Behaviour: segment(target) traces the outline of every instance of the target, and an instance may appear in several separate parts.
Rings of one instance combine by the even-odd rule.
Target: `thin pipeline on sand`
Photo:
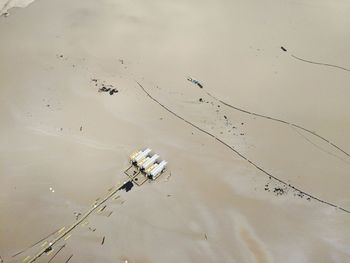
[[[340,151],[349,157],[350,157],[350,154],[346,151],[341,148],[334,143],[322,136],[304,127],[294,123],[285,121],[281,119],[276,118],[265,115],[260,114],[246,110],[237,107],[227,103],[218,98],[217,98],[208,92],[206,92],[207,95],[214,99],[231,108],[244,113],[263,118],[278,122],[292,126],[305,131],[306,132],[315,136],[324,141],[328,144]]]
[[[48,263],[52,261],[57,255],[57,254],[67,245],[65,244],[61,246],[57,251],[50,259],[48,262]]]
[[[296,56],[292,54],[291,56],[296,59],[307,63],[319,65],[324,66],[332,67],[340,69],[346,71],[350,72],[350,69],[340,66],[335,65],[333,64],[317,62],[304,59]]]
[[[270,178],[304,195],[314,200],[332,207],[335,208],[339,209],[345,212],[350,214],[350,210],[348,210],[342,207],[319,198],[303,191],[282,180],[268,172],[253,162],[237,150],[232,147],[225,142],[209,132],[199,127],[193,123],[183,118],[153,97],[140,83],[136,81],[136,82],[147,96],[167,111],[179,119],[185,122],[196,129],[215,139],[217,141],[232,151],[245,160],[257,169],[259,170]]]
[[[59,232],[59,229],[51,233],[46,236],[30,246],[29,246],[23,250],[18,252],[11,256],[14,257],[15,257],[21,254],[31,248],[43,241],[49,237],[53,235],[58,232]]]
[[[332,156],[345,163],[349,165],[350,165],[350,163],[346,160],[339,156],[331,152],[324,149],[315,143],[306,136],[300,131],[296,128],[295,127],[291,127],[297,134],[305,140],[316,148],[317,148],[321,151]]]
[[[68,263],[73,256],[73,254],[71,255],[70,256],[66,261],[65,263]]]
[[[58,236],[34,256],[29,262],[30,263],[34,262],[37,259],[41,256],[52,247],[52,246],[63,238],[88,217],[90,214],[98,208],[123,187],[128,181],[125,182],[120,184],[119,184],[114,191],[110,192],[105,198],[98,203],[96,204],[88,211],[77,221],[70,227],[68,229]]]

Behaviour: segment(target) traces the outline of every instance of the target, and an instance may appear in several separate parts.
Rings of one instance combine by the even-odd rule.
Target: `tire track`
[[[211,137],[224,146],[246,161],[254,167],[269,177],[269,179],[272,179],[291,189],[312,199],[318,202],[340,210],[349,214],[350,214],[350,210],[347,209],[327,201],[305,192],[302,190],[292,185],[273,175],[252,161],[237,150],[232,146],[231,146],[219,138],[207,131],[203,129],[191,122],[185,119],[176,113],[156,99],[137,81],[136,82],[144,93],[152,100],[174,116],[196,129],[207,135]]]
[[[320,146],[315,143],[306,136],[300,131],[296,128],[295,127],[291,127],[299,136],[312,145],[316,148],[325,153],[332,156],[345,163],[349,165],[350,165],[350,163],[348,161],[333,153],[324,149]]]
[[[334,143],[331,141],[315,132],[308,129],[300,125],[280,119],[265,115],[249,111],[232,105],[214,96],[210,93],[206,91],[205,93],[210,97],[226,106],[241,112],[255,116],[267,119],[285,124],[302,130],[312,135],[317,137],[331,146],[331,147],[336,149],[349,157],[350,157],[350,154],[339,146]]]
[[[66,245],[65,243],[64,245],[62,245],[50,259],[48,262],[49,263],[54,259],[57,255]]]
[[[35,243],[22,250],[18,252],[11,256],[14,257],[15,257],[30,249],[31,248],[32,248],[41,242],[45,240],[51,236],[57,233],[58,231],[59,233],[59,229],[58,229],[53,232],[44,237]]]
[[[69,235],[70,238],[70,232],[75,228],[81,224],[86,218],[96,210],[103,204],[111,198],[114,194],[123,189],[123,188],[129,181],[128,179],[127,181],[117,184],[117,185],[114,190],[110,193],[103,199],[99,202],[95,202],[95,204],[77,221],[73,224],[66,230],[63,232],[42,249],[35,255],[34,255],[32,259],[30,259],[28,263],[31,263],[35,261],[45,253],[50,250],[51,250],[53,246],[66,236],[65,240],[67,240]]]
[[[300,61],[312,64],[324,66],[336,68],[346,71],[350,72],[350,69],[340,66],[338,66],[333,64],[318,62],[313,61],[304,59],[296,56],[292,54],[291,55],[292,57]]]

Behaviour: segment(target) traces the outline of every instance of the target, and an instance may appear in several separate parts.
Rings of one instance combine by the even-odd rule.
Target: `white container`
[[[151,158],[149,157],[145,157],[147,158],[144,158],[138,162],[137,161],[137,166],[140,168],[142,168],[143,164]]]
[[[141,169],[145,170],[145,169],[149,168],[152,164],[154,164],[159,157],[159,155],[155,154],[154,155],[142,164]]]
[[[165,168],[167,164],[167,162],[165,161],[163,161],[157,165],[150,173],[150,177],[153,179],[155,179]]]
[[[135,157],[133,161],[134,162],[138,162],[147,156],[151,151],[152,150],[148,148],[146,149]]]
[[[135,158],[135,157],[139,155],[142,151],[137,151],[133,153],[129,156],[131,163]]]
[[[158,166],[158,163],[154,163],[154,164],[150,166],[150,167],[145,170],[145,172],[147,175],[151,175],[150,174],[153,169],[155,169],[156,166]]]

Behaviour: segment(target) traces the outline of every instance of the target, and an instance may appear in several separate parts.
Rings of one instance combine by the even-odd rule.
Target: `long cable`
[[[31,263],[35,261],[40,257],[47,251],[51,249],[58,242],[79,225],[92,213],[104,203],[124,186],[127,182],[123,182],[123,183],[118,184],[115,189],[110,193],[102,200],[98,203],[95,203],[90,210],[89,210],[77,221],[68,228],[68,229],[58,236],[47,245],[35,255],[34,256],[28,263]]]
[[[49,234],[43,238],[33,244],[22,250],[18,252],[11,256],[14,257],[15,257],[21,254],[26,251],[35,246],[46,239],[55,234],[60,230],[58,229],[53,232]]]
[[[350,154],[346,151],[341,148],[334,143],[322,136],[313,131],[310,130],[300,125],[290,122],[280,119],[265,115],[249,111],[232,105],[218,98],[217,98],[208,92],[206,92],[207,95],[223,104],[224,105],[234,109],[241,112],[259,117],[282,123],[298,128],[317,137],[325,142],[343,153],[349,157],[350,157]]]
[[[237,150],[232,147],[222,140],[209,132],[199,127],[193,123],[185,119],[160,102],[156,99],[137,81],[136,82],[142,90],[148,97],[174,116],[183,121],[194,128],[211,137],[232,151],[245,160],[257,169],[266,175],[285,186],[290,188],[314,200],[327,205],[341,210],[345,212],[350,214],[350,210],[348,210],[342,207],[327,201],[321,199],[315,196],[305,192],[302,190],[282,180],[268,172],[252,161]]]
[[[304,62],[318,65],[332,67],[336,68],[350,72],[350,69],[343,67],[331,64],[318,62],[307,60],[296,56],[292,54],[291,56],[296,59]]]

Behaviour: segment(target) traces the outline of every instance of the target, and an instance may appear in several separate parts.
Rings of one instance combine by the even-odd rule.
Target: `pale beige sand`
[[[0,245],[0,256],[7,262],[22,262],[23,258],[36,252],[29,250],[14,259],[10,256],[52,232],[75,221],[74,211],[85,212],[95,199],[104,195],[108,189],[122,178],[128,155],[137,148],[147,146],[153,148],[169,161],[172,176],[122,194],[121,200],[109,201],[105,211],[113,211],[112,216],[92,215],[87,226],[76,229],[54,262],[65,262],[72,253],[72,262],[162,262],[348,262],[350,255],[350,215],[319,202],[298,197],[291,191],[281,197],[264,190],[266,183],[272,189],[279,186],[244,160],[211,138],[171,115],[145,95],[135,82],[139,81],[151,94],[184,118],[213,133],[274,175],[307,192],[346,209],[350,209],[349,178],[350,158],[314,137],[281,124],[235,111],[217,103],[185,78],[191,76],[201,81],[207,91],[234,105],[297,123],[321,134],[346,150],[350,151],[350,107],[348,103],[350,73],[343,70],[301,62],[292,58],[291,54],[315,61],[350,67],[349,38],[347,32],[350,21],[348,14],[350,6],[346,1],[266,1],[151,1],[38,0],[24,9],[12,9],[11,16],[0,19]],[[112,96],[97,91],[92,78],[115,86],[120,92]],[[224,116],[237,128],[231,131]],[[52,255],[41,258],[38,262],[47,262]],[[279,46],[285,46],[289,52],[283,52]],[[199,103],[199,97],[210,103]],[[89,226],[97,230],[91,233]]]
[[[3,13],[4,14],[7,16],[9,15],[9,10],[12,8],[19,7],[23,8],[26,7],[33,2],[35,1],[33,0],[0,0],[0,17]]]

